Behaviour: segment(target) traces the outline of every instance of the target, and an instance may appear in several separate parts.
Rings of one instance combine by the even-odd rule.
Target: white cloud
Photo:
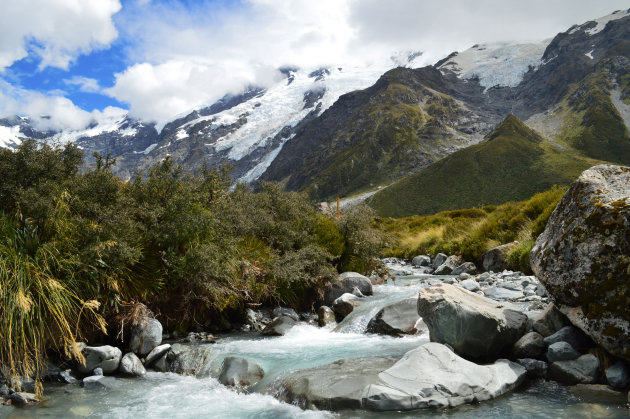
[[[79,55],[109,45],[118,35],[111,17],[121,9],[120,0],[23,0],[15,1],[9,0],[3,2],[0,17],[0,70],[27,56],[29,47],[42,59],[40,67],[52,66],[67,69],[70,62]]]
[[[74,86],[78,87],[80,91],[87,92],[99,92],[100,88],[98,80],[91,78],[80,76],[74,76],[68,79],[64,79],[64,83],[70,86]]]
[[[88,112],[74,105],[72,101],[64,97],[51,94],[45,94],[29,90],[18,88],[0,79],[0,115],[17,115],[28,116],[32,119],[34,128],[42,131],[67,129],[76,130],[83,129],[93,122],[111,118],[113,114],[121,118],[127,111],[119,108],[109,107],[102,111],[97,110]]]

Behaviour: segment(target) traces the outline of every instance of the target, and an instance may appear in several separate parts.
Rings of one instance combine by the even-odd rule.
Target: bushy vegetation
[[[578,177],[582,171],[601,162],[580,156],[570,150],[557,147],[528,127],[515,116],[510,115],[481,143],[458,151],[418,172],[399,181],[375,194],[370,204],[380,216],[395,217],[434,214],[441,211],[501,204],[505,202],[522,200],[557,185],[568,185]]]
[[[531,272],[529,261],[529,253],[536,239],[542,232],[551,213],[567,189],[554,187],[549,190],[535,195],[527,201],[511,202],[497,206],[488,206],[477,209],[447,211],[428,216],[415,216],[397,219],[387,218],[378,218],[378,225],[383,231],[395,236],[394,245],[385,252],[387,256],[410,258],[420,254],[429,254],[434,255],[440,252],[461,255],[468,261],[475,261],[480,267],[486,251],[494,247],[517,240],[519,244],[509,252],[508,259],[513,269],[517,269],[527,273]]]
[[[371,227],[373,216],[369,208],[355,208],[336,220],[317,212],[303,194],[283,192],[280,186],[266,182],[255,192],[240,184],[232,191],[228,172],[221,170],[205,170],[195,175],[186,174],[169,159],[125,183],[111,173],[112,160],[97,155],[97,169],[83,173],[78,171],[83,156],[74,145],[52,146],[26,140],[16,151],[0,150],[0,172],[4,174],[0,187],[0,337],[0,364],[6,377],[37,376],[48,349],[81,358],[73,349],[82,332],[106,331],[105,319],[116,319],[122,307],[142,303],[157,314],[167,329],[187,329],[194,325],[206,327],[237,316],[248,306],[284,304],[299,309],[312,309],[328,283],[340,271],[350,269],[366,272],[370,270],[383,245],[382,235]],[[109,323],[110,331],[120,326]]]

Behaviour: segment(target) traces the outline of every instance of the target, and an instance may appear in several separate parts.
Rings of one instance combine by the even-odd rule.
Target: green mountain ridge
[[[407,177],[380,191],[372,197],[369,203],[381,216],[397,217],[437,213],[444,210],[469,208],[526,199],[555,185],[566,185],[573,181],[583,170],[601,162],[581,156],[569,150],[558,147],[527,126],[514,115],[508,115],[484,141],[452,154],[413,175]]]

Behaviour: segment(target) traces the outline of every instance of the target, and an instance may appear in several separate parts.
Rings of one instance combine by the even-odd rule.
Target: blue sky
[[[31,116],[46,129],[80,129],[95,121],[120,117],[129,111],[132,116],[162,124],[176,116],[252,84],[264,86],[273,83],[281,66],[315,67],[323,65],[367,65],[374,60],[398,50],[423,50],[428,65],[455,50],[463,50],[479,42],[539,40],[550,37],[572,25],[630,7],[630,1],[540,0],[521,1],[469,0],[317,0],[88,0],[21,0],[4,4],[0,16],[0,117],[15,114]]]

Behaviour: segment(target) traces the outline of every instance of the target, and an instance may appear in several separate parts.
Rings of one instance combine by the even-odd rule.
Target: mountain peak
[[[492,141],[500,137],[506,137],[517,138],[527,140],[534,142],[542,142],[542,137],[529,127],[517,117],[513,114],[509,114],[486,138],[488,142]]]

